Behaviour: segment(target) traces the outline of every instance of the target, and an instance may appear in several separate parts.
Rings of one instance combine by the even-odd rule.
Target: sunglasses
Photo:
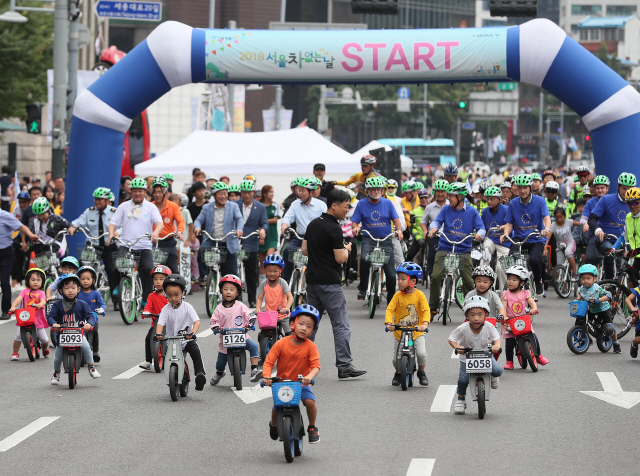
[[[640,205],[640,202],[627,202],[628,205],[632,207],[635,207]]]

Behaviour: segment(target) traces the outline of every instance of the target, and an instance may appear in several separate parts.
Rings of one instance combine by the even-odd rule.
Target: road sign
[[[411,94],[409,89],[406,87],[402,87],[398,89],[398,98],[403,99],[409,99]]]
[[[475,122],[464,122],[466,123],[462,123],[462,129],[465,130],[475,130],[476,126]]]
[[[397,111],[400,112],[410,112],[410,99],[406,98],[398,98],[397,101]]]
[[[501,91],[510,91],[517,90],[517,83],[513,82],[501,82],[503,83],[498,83],[498,90]]]
[[[143,21],[161,21],[162,11],[162,4],[159,2],[133,2],[104,0],[100,0],[96,6],[96,11],[98,16],[104,18],[112,18]]]

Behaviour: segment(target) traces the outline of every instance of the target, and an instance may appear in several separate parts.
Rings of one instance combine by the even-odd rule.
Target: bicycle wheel
[[[447,325],[447,320],[449,317],[450,306],[452,297],[452,284],[453,282],[451,276],[447,276],[445,279],[445,291],[443,305],[443,311],[442,315],[443,325]]]
[[[599,350],[603,353],[608,352],[612,347],[613,341],[612,337],[605,334],[601,332],[597,332],[596,337],[596,343]]]
[[[170,395],[173,402],[178,400],[179,391],[178,370],[177,365],[171,365],[169,376],[169,387]]]
[[[217,271],[211,271],[207,278],[205,292],[206,310],[208,315],[211,316],[217,305],[218,293],[218,276]]]
[[[567,335],[567,344],[570,350],[574,353],[579,355],[585,353],[588,349],[590,344],[588,335],[584,327],[579,325],[574,325],[569,331]]]
[[[233,356],[234,376],[234,385],[237,390],[242,390],[242,371],[240,361],[240,356],[237,354]]]
[[[455,295],[455,297],[456,303],[461,310],[463,309],[465,295],[464,293],[464,289],[462,280],[461,276],[458,276],[456,280]]]
[[[552,278],[553,286],[556,292],[559,297],[564,299],[568,298],[571,293],[572,282],[570,281],[569,276],[568,270],[565,265],[559,264],[554,267],[552,274]]]
[[[294,455],[297,456],[301,456],[303,449],[304,427],[304,422],[301,414],[300,419],[300,433],[298,439],[294,440]]]
[[[26,342],[25,349],[26,347],[28,357],[31,362],[35,361],[35,349],[34,340],[32,334],[30,330],[28,330],[24,332],[25,338],[25,344]]]
[[[270,335],[264,334],[259,337],[260,361],[264,362],[270,350],[274,343]]]
[[[160,342],[154,342],[153,345],[154,353],[153,357],[154,365],[154,369],[156,373],[160,373],[162,371],[164,358],[164,344]]]
[[[478,413],[479,419],[483,419],[486,413],[485,390],[485,383],[483,379],[479,379],[476,381],[477,391]]]
[[[370,285],[371,292],[369,298],[369,318],[372,319],[375,315],[376,309],[380,298],[377,294],[379,276],[379,272],[377,270],[373,272],[371,280]]]
[[[399,370],[400,374],[400,380],[402,391],[406,391],[409,385],[409,374],[410,376],[409,367],[409,358],[407,355],[403,355],[400,360],[399,364],[400,368]]]
[[[525,357],[531,369],[534,373],[538,371],[538,367],[536,358],[530,340],[524,340],[523,344]]]
[[[300,270],[296,268],[293,272],[290,281],[290,288],[293,295],[293,301],[291,311],[293,311],[298,304],[299,298],[299,292]]]
[[[285,458],[288,463],[292,462],[294,458],[294,442],[293,425],[292,421],[291,416],[288,415],[283,418],[282,429],[283,433],[282,438],[284,449]]]
[[[123,322],[127,325],[131,325],[135,319],[136,304],[135,306],[135,298],[133,294],[133,288],[131,278],[125,275],[121,279],[119,284],[120,300],[121,303],[120,308],[120,312]]]
[[[107,304],[110,296],[110,290],[108,282],[108,278],[104,272],[99,272],[98,279],[96,284],[96,288],[99,292],[105,304]]]
[[[67,357],[68,367],[67,365],[68,371],[68,383],[70,389],[74,389],[76,382],[76,371],[77,373],[76,364],[76,357],[74,352],[70,352]]]
[[[189,377],[188,366],[187,368],[185,364],[185,369],[181,385],[179,387],[179,392],[181,397],[187,397],[189,389]]]
[[[515,350],[517,359],[519,364],[522,369],[526,369],[528,365],[528,361],[525,356],[521,351],[519,346],[517,344]]]
[[[611,310],[612,323],[615,327],[618,339],[622,338],[628,333],[632,326],[631,321],[633,319],[625,302],[626,298],[632,293],[625,285],[621,284],[616,280],[602,280],[597,283],[612,295]]]

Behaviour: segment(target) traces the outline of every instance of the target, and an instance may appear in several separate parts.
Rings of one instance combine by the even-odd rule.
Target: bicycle
[[[416,331],[420,332],[417,327],[408,327],[392,324],[395,330],[401,330],[401,336],[396,355],[396,368],[400,375],[400,383],[402,391],[406,391],[408,387],[412,387],[415,369],[415,349],[413,339],[413,332]],[[385,333],[390,331],[385,325]],[[423,332],[428,333],[428,328]]]
[[[516,343],[516,354],[519,364],[522,369],[527,369],[527,364],[534,373],[538,371],[538,364],[535,350],[536,342],[532,329],[532,317],[529,313],[515,317],[506,319],[506,325],[515,337]]]
[[[167,342],[156,339],[153,333],[149,336],[154,368],[155,372],[159,373],[162,371],[167,350]],[[152,328],[155,329],[156,327],[159,314],[155,314],[143,311],[141,314],[142,319],[149,317],[152,318]],[[162,334],[164,337],[167,328],[165,327]]]
[[[95,285],[96,289],[101,295],[106,305],[110,296],[110,288],[106,271],[102,259],[103,247],[92,244],[95,242],[99,242],[100,238],[108,236],[108,231],[97,237],[91,236],[87,228],[78,227],[88,240],[85,245],[79,244],[77,249],[80,263],[84,266],[90,266],[94,268],[97,277]]]
[[[46,276],[45,281],[41,289],[45,290],[59,277],[58,268],[60,265],[60,258],[58,253],[53,248],[59,235],[64,236],[69,233],[65,230],[61,230],[55,237],[45,242],[40,238],[36,241],[49,248],[49,250],[38,253],[35,258],[35,262],[36,266],[44,271]]]
[[[530,237],[541,236],[539,232],[535,231],[527,236],[524,240],[519,242],[514,240],[509,235],[504,235],[514,246],[518,247],[518,251],[516,253],[501,257],[500,260],[500,264],[505,271],[512,266],[521,266],[527,269],[529,276],[528,280],[524,284],[523,289],[529,290],[535,302],[538,302],[538,296],[536,293],[536,287],[531,267],[529,263],[529,256],[527,251],[522,251],[522,247]],[[542,293],[543,297],[547,297],[545,293]]]
[[[123,322],[127,325],[131,325],[137,318],[137,313],[141,309],[142,295],[142,286],[138,270],[138,263],[141,253],[130,250],[137,242],[143,238],[151,236],[148,234],[143,234],[131,243],[127,243],[117,237],[114,237],[126,250],[120,254],[120,248],[117,255],[113,256],[115,268],[121,273],[120,281],[118,286],[120,299],[120,312]]]
[[[292,462],[295,456],[301,456],[303,449],[303,439],[305,434],[304,423],[299,407],[302,388],[302,375],[298,375],[297,381],[281,379],[277,377],[271,377],[272,383],[271,385],[274,404],[276,411],[276,422],[279,438],[283,442],[285,458],[288,463]],[[259,386],[264,387],[264,381],[261,381]],[[311,379],[311,385],[314,385],[314,379]]]
[[[227,361],[230,373],[234,376],[234,385],[237,390],[242,390],[242,376],[245,372],[246,368],[246,349],[247,333],[249,329],[255,330],[254,325],[236,328],[213,328],[214,335],[219,332],[222,336],[222,344],[227,350]]]
[[[206,282],[205,295],[206,310],[208,317],[212,315],[221,297],[218,287],[221,277],[221,263],[225,261],[227,253],[227,248],[223,249],[219,247],[219,243],[226,240],[227,236],[235,235],[237,231],[231,231],[223,237],[219,239],[215,239],[206,231],[202,229],[201,233],[214,243],[214,246],[209,248],[200,248],[200,256],[202,261],[209,269]]]
[[[457,288],[462,286],[460,272],[464,268],[467,258],[455,252],[456,247],[475,235],[474,233],[469,234],[461,240],[457,242],[450,240],[444,232],[438,231],[437,235],[446,239],[452,246],[452,251],[441,257],[441,261],[440,265],[445,269],[444,285],[441,289],[440,301],[443,306],[443,310],[441,314],[443,325],[447,325],[447,319],[451,321],[450,312],[450,305],[455,300],[460,308],[462,308],[458,294],[465,294]],[[456,283],[455,292],[454,291],[454,283]],[[462,296],[462,301],[464,300],[464,296]]]
[[[78,322],[78,327],[64,327],[58,328],[55,332],[58,338],[57,345],[63,348],[63,357],[62,359],[65,373],[68,373],[68,384],[70,389],[74,389],[77,384],[77,376],[79,364],[82,358],[82,341],[85,331],[83,322]]]
[[[165,265],[168,259],[169,253],[169,249],[160,248],[159,245],[160,241],[176,236],[177,232],[172,232],[161,238],[158,238],[158,241],[153,245],[152,250],[152,258],[154,266],[161,265]]]
[[[260,331],[258,335],[258,339],[260,354],[260,359],[263,363],[270,350],[276,342],[286,336],[279,318],[282,314],[277,311],[263,311],[257,313],[257,319]]]
[[[607,335],[604,331],[603,324],[599,318],[590,318],[588,310],[589,303],[585,301],[570,301],[570,316],[576,318],[576,324],[567,332],[567,345],[572,352],[579,355],[586,353],[592,342],[591,335],[595,338],[598,349],[604,353],[608,352],[611,348],[613,344],[612,336]]]
[[[8,312],[9,315],[15,315],[17,324],[20,328],[20,334],[22,343],[26,350],[29,360],[32,362],[40,358],[40,342],[38,338],[35,320],[36,309],[34,303],[24,308]]]
[[[307,292],[306,279],[306,268],[308,261],[308,256],[303,255],[301,248],[289,246],[288,259],[293,263],[294,267],[289,284],[294,299],[291,310],[294,310],[297,306],[307,302],[306,296]],[[294,234],[298,239],[303,240],[304,238],[299,235],[296,231],[291,228],[287,228],[284,234]]]
[[[362,230],[363,235],[365,233],[376,243],[374,247],[363,248],[362,253],[363,259],[370,263],[369,272],[368,287],[365,296],[365,301],[368,301],[369,317],[371,320],[375,315],[376,309],[380,302],[382,297],[383,266],[388,263],[391,254],[381,247],[381,243],[395,236],[395,231],[383,238],[379,239],[374,237],[366,230]]]
[[[177,336],[164,336],[161,334],[155,334],[154,339],[163,343],[167,341],[169,352],[165,357],[169,364],[169,370],[165,373],[167,383],[172,401],[178,401],[178,395],[185,398],[188,394],[190,378],[189,368],[181,344],[185,336],[191,336],[191,341],[195,341],[197,338],[195,334],[186,332],[186,329],[180,331]]]
[[[604,279],[597,282],[602,288],[611,293],[611,311],[612,323],[616,329],[618,339],[626,336],[633,326],[632,323],[633,318],[626,304],[625,300],[631,293],[630,289],[634,287],[632,278],[627,271],[628,265],[627,266],[628,257],[625,257],[624,247],[613,252],[614,262],[614,279]],[[610,237],[615,235],[606,235]],[[640,259],[639,257],[633,259]]]
[[[489,344],[488,349],[474,349],[467,347],[463,349],[466,355],[465,369],[467,374],[474,374],[475,382],[469,382],[468,390],[471,394],[472,400],[478,402],[478,413],[479,419],[484,419],[486,412],[486,402],[489,401],[491,385],[490,384],[492,365],[491,359],[492,355],[491,348],[493,344]]]
[[[240,278],[242,285],[242,289],[247,289],[246,284],[245,261],[247,261],[250,253],[250,249],[243,244],[245,240],[255,235],[259,235],[259,229],[246,236],[243,236],[239,238],[241,246],[237,254],[237,258],[238,276]]]

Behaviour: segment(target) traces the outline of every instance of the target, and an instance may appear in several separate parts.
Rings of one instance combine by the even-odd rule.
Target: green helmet
[[[314,177],[310,179],[315,182],[318,186],[322,187],[322,180],[316,177]]]
[[[416,185],[415,186],[417,191],[424,190],[424,184],[421,182],[420,181],[416,181]]]
[[[484,195],[486,198],[491,197],[495,197],[502,198],[502,192],[500,188],[496,186],[490,186],[485,190]]]
[[[618,185],[620,185],[632,187],[636,186],[636,178],[634,174],[624,172],[619,176],[618,181]]]
[[[404,182],[401,188],[401,189],[403,193],[412,191],[416,190],[416,185],[415,181],[411,180]]]
[[[574,178],[574,182],[578,182],[579,180],[579,179],[578,175],[575,175]]]
[[[112,202],[115,202],[115,196],[113,192],[109,192],[109,195],[108,200]]]
[[[239,185],[229,185],[228,188],[228,192],[231,193],[238,193],[238,195],[241,191],[241,189]]]
[[[175,178],[173,174],[169,172],[168,172],[163,175],[163,177],[167,180],[175,180]]]
[[[315,181],[308,178],[302,177],[300,177],[295,180],[295,185],[304,188],[311,190],[315,190],[317,185],[316,185]]]
[[[39,197],[33,202],[32,206],[32,210],[35,215],[38,215],[44,213],[48,211],[50,207],[50,203],[46,197]]]
[[[159,187],[157,186],[164,188],[168,188],[168,183],[164,177],[160,176],[155,178],[154,179],[152,183],[152,188]]]
[[[610,186],[610,181],[608,177],[604,175],[597,175],[594,180],[593,183],[594,187],[596,185],[603,185]]]
[[[218,192],[220,191],[229,190],[229,188],[227,184],[223,182],[215,182],[211,187],[211,191],[214,195]]]
[[[450,194],[454,194],[459,195],[463,197],[467,197],[468,191],[466,185],[462,183],[458,182],[454,182],[449,185],[448,189],[448,193]]]
[[[383,178],[379,176],[374,176],[376,177],[369,177],[365,182],[365,189],[374,188],[384,188],[385,186],[385,182],[386,182]]]
[[[519,186],[531,186],[532,184],[533,179],[532,179],[531,175],[525,174],[517,174],[514,180],[516,185]]]
[[[542,180],[542,178],[540,174],[538,173],[534,173],[532,174],[531,175],[532,181],[535,180],[543,181]]]
[[[432,190],[434,196],[436,191],[448,191],[449,184],[447,180],[439,179],[434,182]]]
[[[98,199],[108,199],[111,192],[109,188],[102,187],[98,187],[94,192],[93,194],[93,198]]]
[[[241,181],[240,186],[241,191],[250,192],[255,190],[255,181],[248,179],[246,179]]]
[[[131,181],[130,185],[130,189],[147,189],[147,183],[144,179],[140,178],[135,178]]]

